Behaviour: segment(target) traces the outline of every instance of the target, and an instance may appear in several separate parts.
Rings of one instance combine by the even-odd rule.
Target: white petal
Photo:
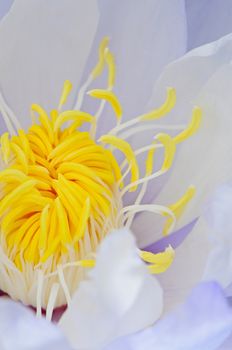
[[[193,230],[179,247],[175,251],[175,258],[170,268],[158,277],[164,291],[164,311],[167,313],[183,302],[194,286],[202,280],[205,267],[210,249],[210,246],[207,233],[207,227],[205,222],[203,219],[199,219]]]
[[[44,319],[38,319],[32,311],[24,307],[18,303],[16,303],[7,298],[1,297],[0,300],[0,348],[6,350],[46,350],[50,350],[54,349],[59,350],[70,350],[70,347],[57,327]]]
[[[232,4],[230,0],[197,0],[199,1],[186,0],[186,11],[188,30],[188,50],[193,48],[218,39],[232,31],[232,24],[231,20],[232,12]]]
[[[181,197],[190,184],[196,186],[197,193],[178,222],[177,228],[183,226],[201,214],[204,202],[209,194],[220,184],[230,177],[232,169],[232,141],[231,137],[232,121],[231,115],[232,103],[231,97],[232,83],[232,68],[230,62],[232,58],[232,34],[219,41],[194,50],[178,61],[170,65],[164,72],[155,88],[152,101],[159,101],[166,86],[174,86],[177,91],[177,105],[174,111],[165,119],[167,123],[183,123],[187,125],[191,118],[191,110],[196,103],[203,109],[203,121],[198,133],[179,146],[175,161],[169,176],[159,195],[154,199],[155,203],[166,205],[173,203]],[[161,222],[148,220],[147,214],[139,216],[134,224],[134,230],[138,232],[139,228],[143,226],[143,234],[138,235],[139,245],[145,245],[151,243],[161,234]]]
[[[29,113],[29,106],[33,103],[40,103],[44,108],[53,109],[57,107],[63,83],[68,78],[74,83],[74,87],[77,88],[92,42],[98,20],[98,8],[95,0],[69,0],[65,1],[55,0],[48,1],[44,0],[21,0],[14,3],[9,13],[0,24],[0,45],[1,49],[0,64],[0,84],[1,90],[10,106],[20,119],[24,121],[24,126],[30,120]]]
[[[210,252],[204,274],[204,280],[216,280],[225,288],[229,286],[232,282],[232,223],[231,219],[232,201],[232,189],[231,185],[224,185],[217,190],[209,203],[206,213],[206,223],[208,224],[207,231],[211,246]]]
[[[184,1],[180,0],[161,0],[146,0],[142,1],[138,0],[132,0],[121,2],[110,0],[99,0],[100,10],[100,19],[96,36],[85,74],[86,76],[96,61],[97,51],[99,43],[104,36],[110,36],[110,47],[116,59],[116,64],[117,70],[115,91],[118,96],[123,107],[124,114],[123,116],[124,120],[129,119],[143,112],[145,106],[151,95],[153,84],[160,74],[165,65],[183,54],[186,49],[186,33],[185,10]],[[108,113],[107,126],[101,125],[101,132],[106,129],[109,129],[109,123],[111,119]],[[102,84],[105,86],[105,81],[97,81],[96,85]],[[111,120],[115,123],[115,117]]]
[[[144,264],[138,256],[137,250],[134,239],[131,233],[125,230],[112,232],[102,243],[98,254],[96,266],[89,274],[89,278],[81,284],[78,290],[74,296],[70,306],[61,319],[60,325],[65,334],[75,349],[82,348],[97,348],[117,337],[137,331],[150,325],[159,318],[162,311],[162,291],[160,286],[156,279],[149,274]]]

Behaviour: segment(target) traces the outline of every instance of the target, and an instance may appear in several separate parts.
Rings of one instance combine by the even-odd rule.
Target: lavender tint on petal
[[[152,349],[167,350],[214,350],[219,349],[220,345],[230,336],[232,329],[232,310],[221,287],[215,282],[200,283],[192,292],[185,304],[181,305],[177,310],[158,322],[153,326],[141,332],[119,339],[104,350],[148,350]]]
[[[197,222],[198,218],[196,218],[191,222],[168,236],[166,236],[163,238],[144,248],[144,250],[149,251],[153,253],[158,253],[165,250],[170,244],[174,249],[178,247],[186,238],[192,230]]]
[[[10,8],[13,3],[14,0],[4,0],[0,2],[0,19],[2,19],[8,12]]]

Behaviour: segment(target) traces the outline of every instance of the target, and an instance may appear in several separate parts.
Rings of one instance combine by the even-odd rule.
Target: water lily
[[[51,319],[55,308],[68,304],[68,308],[58,322],[73,348],[102,348],[115,339],[148,328],[144,333],[117,341],[108,346],[115,348],[146,348],[151,344],[161,349],[170,348],[170,339],[164,339],[165,332],[174,332],[176,349],[206,348],[215,350],[231,332],[230,309],[219,286],[213,283],[204,284],[195,291],[182,309],[158,322],[162,314],[184,300],[194,285],[202,279],[210,246],[208,236],[202,226],[202,220],[195,221],[202,213],[204,199],[217,185],[230,177],[231,169],[229,129],[229,100],[225,90],[230,72],[229,59],[230,36],[218,42],[195,50],[168,66],[155,84],[156,79],[165,65],[185,52],[186,40],[184,14],[184,3],[178,0],[171,4],[152,2],[132,4],[127,1],[122,15],[117,4],[112,2],[110,12],[107,3],[70,1],[65,10],[62,1],[53,6],[43,2],[23,2],[14,4],[10,12],[1,23],[0,38],[2,53],[0,63],[1,107],[2,121],[0,181],[2,185],[1,211],[1,289],[14,299],[36,308],[38,317],[45,310],[47,320]],[[48,328],[47,346],[54,347],[60,341],[64,349],[69,347],[54,326],[44,320],[36,323],[33,314],[6,300],[2,300],[3,314],[9,307],[19,319],[15,340],[26,332],[22,325],[28,325],[27,329],[42,328],[36,334],[32,343],[24,343],[24,348],[46,346],[38,338],[43,337],[43,326]],[[156,18],[158,28],[138,27],[138,13],[142,22]],[[156,38],[163,31],[170,34],[170,45],[166,46]],[[12,348],[14,340],[9,340],[4,332],[0,339],[5,347]],[[203,301],[217,300],[210,316],[210,303],[197,304],[200,295]],[[187,325],[184,333],[174,330],[174,324]],[[175,9],[175,32],[169,23]],[[199,333],[198,323],[205,325],[205,334]],[[121,31],[116,28],[117,16],[121,19]],[[158,42],[151,51],[152,39]],[[28,117],[30,105],[32,120]],[[146,345],[142,345],[141,339],[146,339]],[[16,327],[10,318],[9,325]],[[129,229],[137,238],[137,244]]]

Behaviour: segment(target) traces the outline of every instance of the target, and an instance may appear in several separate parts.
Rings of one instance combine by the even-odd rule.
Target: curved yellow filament
[[[129,164],[131,164],[131,181],[132,183],[137,181],[139,177],[139,168],[133,151],[129,143],[115,136],[105,135],[98,140],[103,143],[109,144],[123,152]],[[130,188],[130,191],[135,191],[137,187],[138,186],[134,186]]]
[[[122,116],[122,108],[118,99],[114,93],[112,91],[100,89],[95,89],[88,92],[88,94],[92,97],[99,99],[102,99],[108,101],[111,105],[113,109],[118,120],[120,120]]]
[[[148,113],[141,116],[140,115],[140,120],[143,121],[150,121],[161,118],[161,117],[165,116],[172,110],[175,105],[176,101],[176,93],[174,88],[168,88],[167,91],[167,95],[166,100],[162,106],[157,109],[155,109],[152,111]]]

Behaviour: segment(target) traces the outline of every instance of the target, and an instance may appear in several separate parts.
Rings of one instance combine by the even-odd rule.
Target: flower
[[[126,140],[131,135],[152,127],[152,122],[165,116],[174,107],[176,98],[174,89],[168,88],[167,98],[161,107],[122,123],[122,106],[113,91],[115,76],[115,65],[114,58],[108,46],[109,38],[104,38],[99,47],[99,59],[86,82],[80,89],[76,104],[72,110],[62,110],[72,89],[70,81],[65,81],[57,109],[53,109],[49,115],[39,104],[31,104],[32,124],[26,132],[20,127],[20,122],[7,105],[2,96],[2,114],[8,130],[1,137],[1,148],[2,168],[0,175],[2,190],[0,205],[1,225],[1,249],[0,253],[2,258],[1,289],[15,299],[36,307],[38,316],[41,314],[41,307],[47,310],[48,319],[52,316],[53,308],[72,303],[70,299],[84,277],[84,269],[93,267],[95,263],[95,254],[98,246],[111,231],[125,227],[129,228],[136,213],[144,211],[149,211],[167,218],[162,234],[167,235],[173,228],[177,218],[182,214],[186,206],[195,194],[195,188],[191,185],[177,202],[167,207],[158,205],[141,204],[147,189],[148,182],[166,173],[172,165],[177,145],[181,143],[197,132],[201,121],[201,110],[197,106],[193,111],[192,119],[188,126],[172,137],[165,133],[157,133],[151,145],[133,150]],[[155,255],[149,252],[140,251],[141,258],[149,264],[149,271],[156,274],[164,272],[174,260],[174,250],[168,245],[164,251]],[[108,89],[95,89],[88,91],[88,95],[101,101],[100,106],[95,115],[80,110],[87,89],[102,72],[106,64],[108,68]],[[110,104],[115,114],[116,126],[96,141],[96,132],[100,125],[99,120],[106,101]],[[155,171],[153,165],[153,155],[163,148],[164,156],[160,170]],[[128,193],[136,191],[141,185],[134,203],[128,206],[123,205],[124,196]],[[137,158],[145,152],[147,153],[145,174],[141,176]],[[113,153],[114,149],[121,151],[125,159],[120,165]],[[80,129],[86,122],[89,126],[85,132]],[[110,145],[109,150],[103,145]]]
[[[65,281],[65,274],[63,273],[63,269],[57,269],[58,271],[59,282],[63,289],[63,293],[67,301],[69,301],[70,305],[71,305],[64,315],[61,324],[66,333],[68,332],[67,325],[70,319],[73,319],[74,331],[70,336],[75,342],[75,322],[82,324],[83,317],[89,316],[89,321],[94,321],[90,330],[84,328],[87,336],[84,337],[84,332],[82,341],[85,343],[86,339],[91,342],[93,340],[93,346],[97,346],[95,339],[97,340],[98,335],[99,343],[102,344],[102,342],[107,343],[110,339],[105,339],[103,334],[106,326],[110,329],[114,328],[113,332],[109,331],[110,337],[111,339],[138,330],[154,322],[160,316],[160,309],[162,305],[162,294],[160,290],[160,287],[156,279],[151,279],[151,276],[148,273],[141,260],[137,257],[139,253],[143,259],[155,265],[151,266],[151,270],[160,268],[159,264],[156,263],[161,261],[163,265],[163,261],[165,262],[165,269],[172,262],[173,252],[170,248],[163,254],[159,253],[159,255],[138,252],[133,241],[127,231],[121,234],[124,236],[125,242],[120,244],[120,232],[116,234],[118,239],[115,239],[114,236],[109,236],[109,241],[106,240],[102,243],[99,251],[96,266],[89,275],[89,280],[86,283],[84,282],[80,286],[72,301],[70,301],[70,290]],[[3,38],[3,46],[7,49],[4,52],[5,58],[2,59],[2,68],[3,68],[2,80],[1,82],[3,95],[1,103],[2,104],[2,113],[5,118],[5,120],[8,123],[8,128],[12,131],[11,126],[9,124],[10,120],[12,125],[12,121],[15,118],[9,107],[12,106],[17,115],[26,115],[24,108],[25,108],[25,103],[22,104],[23,97],[26,96],[26,98],[34,97],[27,102],[31,102],[35,97],[40,96],[42,104],[49,108],[48,101],[50,101],[49,104],[53,102],[55,90],[53,87],[49,94],[45,88],[41,89],[39,85],[39,79],[43,84],[42,87],[54,84],[54,87],[61,86],[61,81],[59,82],[56,80],[58,76],[59,79],[70,78],[67,75],[62,77],[64,73],[71,75],[76,74],[75,84],[79,80],[84,66],[85,61],[88,55],[89,49],[91,45],[91,41],[97,25],[97,8],[95,2],[83,6],[84,10],[87,10],[88,5],[88,14],[91,14],[86,17],[82,15],[82,13],[78,13],[79,21],[77,21],[75,10],[66,22],[62,6],[58,5],[55,7],[56,14],[64,23],[68,23],[70,29],[74,22],[74,25],[82,23],[89,30],[86,30],[86,40],[83,41],[82,34],[79,30],[77,37],[78,37],[78,40],[71,41],[74,40],[69,35],[72,31],[64,31],[64,26],[57,24],[59,22],[55,21],[54,27],[49,24],[49,29],[52,28],[58,35],[55,37],[58,38],[57,42],[54,39],[49,52],[49,45],[45,45],[48,50],[43,50],[41,46],[35,45],[31,51],[31,45],[28,54],[23,57],[23,60],[17,60],[17,66],[12,61],[6,59],[8,51],[15,50],[15,53],[18,54],[17,46],[14,45],[9,47]],[[13,166],[19,167],[23,168],[23,172],[28,175],[27,163],[33,162],[32,147],[27,148],[29,135],[33,137],[35,142],[36,131],[37,130],[37,136],[40,135],[40,141],[45,141],[46,137],[41,136],[45,130],[52,139],[54,138],[54,144],[62,139],[58,139],[64,137],[64,134],[68,132],[59,127],[65,119],[72,119],[73,114],[68,113],[68,118],[66,113],[58,115],[54,111],[52,115],[52,120],[50,120],[53,123],[52,133],[49,134],[48,119],[39,105],[33,105],[32,109],[40,114],[40,125],[34,125],[32,135],[24,131],[19,132],[19,135],[11,139],[7,134],[4,134],[2,138],[3,150],[4,157],[3,157],[5,162],[11,162],[7,165],[10,168],[13,160]],[[131,50],[132,54],[128,54],[129,65],[127,63],[126,68],[121,70],[125,76],[132,71],[132,76],[137,78],[136,82],[140,79],[140,84],[134,84],[135,95],[134,100],[130,99],[129,94],[122,93],[124,90],[118,91],[118,94],[116,85],[116,95],[112,94],[111,87],[110,85],[114,79],[114,65],[110,51],[105,49],[101,51],[100,49],[100,56],[103,56],[104,60],[107,62],[109,69],[109,79],[108,89],[98,91],[95,89],[91,93],[92,97],[102,97],[110,102],[112,108],[116,111],[117,118],[120,119],[120,106],[116,96],[122,94],[125,103],[123,103],[127,115],[130,120],[133,113],[133,107],[136,112],[140,111],[140,108],[142,113],[144,115],[144,107],[146,97],[140,91],[146,91],[147,90],[142,88],[142,84],[150,85],[153,83],[154,79],[159,73],[159,69],[163,64],[154,65],[155,69],[151,69],[150,79],[141,80],[133,70],[136,66],[134,53],[138,53]],[[183,171],[180,171],[181,167],[179,165],[184,163],[186,160],[185,152],[187,155],[187,161],[189,159],[189,145],[186,151],[182,151],[183,148],[180,149],[179,162],[177,158],[176,166],[168,179],[166,178],[167,186],[161,187],[161,191],[158,191],[158,197],[156,196],[155,201],[157,203],[161,197],[162,201],[166,202],[164,204],[168,203],[169,206],[168,212],[166,208],[166,214],[170,214],[171,220],[168,221],[168,229],[170,229],[169,224],[171,227],[174,219],[173,215],[171,214],[174,210],[175,214],[182,214],[177,212],[183,208],[193,194],[192,186],[176,205],[170,205],[176,201],[176,198],[173,198],[172,192],[174,188],[178,184],[184,185],[185,181],[189,181],[188,176],[186,176],[188,169],[191,176],[193,172],[196,160],[198,160],[199,157],[191,158],[192,168],[189,166],[189,169],[186,168]],[[131,181],[131,186],[132,188],[135,186],[134,179],[136,183],[137,173],[138,166],[133,152],[131,152],[130,144],[138,146],[139,149],[140,145],[138,143],[142,141],[146,141],[148,137],[148,133],[144,133],[144,140],[142,138],[134,137],[134,140],[129,143],[123,143],[115,135],[108,135],[102,141],[112,141],[108,143],[112,144],[113,146],[121,146],[119,148],[125,152],[126,157],[132,165],[131,168],[133,177]],[[175,141],[189,135],[192,131],[196,131],[199,119],[199,110],[195,110],[193,122],[187,130],[187,135],[186,132],[181,132],[177,136],[170,137],[166,135],[157,138],[160,144],[165,146],[164,149],[167,151],[164,164],[169,167],[171,165],[170,158],[172,161],[173,151],[175,147],[173,147],[173,139],[177,138]],[[34,79],[37,82],[35,87],[29,83],[28,86],[30,86],[28,93],[25,93],[27,82],[26,81],[27,78],[30,79],[34,75],[26,74],[26,78],[24,73],[24,79],[20,79],[20,85],[17,85],[14,75],[19,70],[23,73],[26,66],[32,73],[34,72],[32,62],[43,62],[46,61],[48,69],[43,70],[38,79]],[[151,236],[145,224],[149,223],[149,228],[153,226],[150,220],[147,220],[146,217],[141,215],[136,217],[134,221],[133,231],[139,231],[135,228],[142,227],[144,231],[147,231],[147,235],[143,235],[143,239],[140,238],[139,241],[142,247],[145,244],[151,243],[151,241],[154,241],[154,233],[158,238],[161,236],[161,231],[160,228],[163,226],[163,223],[156,223],[157,235],[153,232]],[[25,295],[35,301],[32,304],[37,305],[39,314],[41,312],[41,300],[42,300],[43,281],[44,281],[42,273],[39,278],[38,286],[35,285],[36,292],[32,288],[30,297],[28,291],[26,293],[21,293],[20,299],[18,296],[23,289],[15,290],[6,284],[8,290],[11,290],[11,293],[16,293],[16,298],[23,300]],[[69,61],[69,65],[59,65],[53,58],[54,53],[57,60],[72,49],[74,41],[76,45],[79,41],[81,49],[78,50],[78,68],[77,65],[74,66]],[[32,27],[35,22],[29,9],[27,14],[27,10],[25,8],[22,10],[22,7],[18,7],[18,10],[16,11],[18,4],[13,7],[12,14],[15,13],[15,17],[12,15],[17,29],[18,21],[20,22],[20,16],[23,16],[23,21],[26,28],[27,26]],[[103,161],[105,168],[109,165],[111,170],[114,170],[114,177],[120,173],[117,171],[117,163],[112,155],[111,149],[108,152],[109,159],[105,159],[101,158],[106,149],[101,145],[94,143],[92,144],[92,147],[100,146],[98,155]],[[183,219],[179,220],[179,227],[190,221],[202,211],[198,204],[203,201],[199,201],[199,196],[196,196],[195,202],[193,199],[189,206],[191,209],[190,215],[183,215]],[[81,215],[78,224],[82,228],[85,228],[90,225],[84,225],[87,219],[83,220],[85,217],[88,218],[91,202],[89,198],[81,195],[84,192],[80,192],[83,215]],[[51,292],[48,297],[48,295],[45,298],[49,304],[49,308],[47,309],[47,316],[49,318],[51,317],[53,307],[60,304],[56,304],[56,297],[58,293],[58,288],[57,281],[55,282],[51,290],[50,288],[47,289]],[[43,233],[47,232],[47,227],[46,224],[48,220],[50,207],[48,202],[41,210],[41,226]],[[57,212],[62,226],[67,228],[67,220],[65,219],[64,210],[68,211],[60,201],[55,199]],[[216,329],[222,329],[223,336],[221,337],[221,332],[219,331],[220,339],[215,342],[218,344],[227,336],[230,329],[230,318],[226,317],[226,323],[220,323],[220,327]],[[39,265],[44,267],[51,251],[47,253],[44,258],[44,251],[39,258],[43,260],[36,260],[35,255],[28,251],[27,258],[31,259],[35,266],[35,261],[43,265]],[[172,71],[172,69],[178,71],[177,67],[185,67],[185,62],[187,66],[189,62],[192,62],[191,54],[187,56],[182,61],[175,63],[166,70]],[[224,297],[215,285],[209,285],[209,290],[216,290],[215,295],[219,302],[219,310],[224,303]],[[110,193],[110,199],[113,199],[112,204],[108,197],[108,205],[117,209],[120,208],[120,201],[116,200],[117,196],[113,190]],[[121,277],[112,281],[116,292],[118,289],[119,293],[105,293],[108,291],[101,287],[104,285],[103,283],[98,283],[99,280],[106,281],[105,284],[112,292],[111,286],[111,276],[117,276]],[[43,26],[42,30],[41,27],[36,26],[35,38],[40,38],[41,32],[38,33],[41,30],[45,32],[44,40],[45,44],[50,34],[50,30],[46,31],[46,24]],[[54,172],[53,184],[57,192],[63,188],[58,186],[66,180],[61,176],[58,178]],[[70,89],[70,82],[66,81],[59,107],[61,107],[65,101]],[[208,186],[207,191],[211,191],[212,187],[220,181],[221,181],[221,173],[217,171],[213,172],[212,180],[213,186]],[[105,187],[111,188],[110,175],[108,177],[104,174],[101,180],[100,186],[102,191]],[[8,215],[4,210],[7,205],[12,204],[13,197],[18,194],[18,196],[24,192],[14,192],[13,195],[10,197],[5,196],[8,199],[3,203],[2,208],[4,215]],[[61,238],[61,235],[59,236],[60,254],[63,257],[66,252],[65,249],[67,249],[66,244],[66,237]],[[124,246],[129,248],[126,255],[126,263],[123,265],[124,260],[122,260],[122,264],[117,263],[120,254],[118,252],[121,251]],[[149,155],[146,169],[146,172],[151,171],[151,157],[153,152],[153,147],[157,147],[149,144],[147,150]],[[109,249],[104,247],[115,246],[115,255],[113,255],[112,265],[110,263],[105,270],[105,262],[111,261],[109,256],[107,257],[107,253],[109,254]],[[80,259],[78,263],[83,267],[90,267],[86,265],[92,265],[95,263],[92,255],[89,259]],[[95,126],[91,115],[82,114],[80,111],[79,116],[83,117],[83,119],[91,122],[92,127],[90,131],[94,134],[95,133]],[[9,69],[6,70],[7,74],[4,79],[4,67],[12,67],[13,69],[10,69],[17,92],[16,95],[11,85],[11,79],[9,78]],[[125,276],[125,281],[130,281],[130,294],[129,295],[126,293],[125,288],[121,288],[122,277]],[[186,254],[190,252],[188,251],[188,238],[191,239],[192,236],[195,239],[196,234],[189,236],[186,241],[180,249],[179,252],[183,249]],[[202,137],[203,141],[205,140],[205,126],[209,121],[207,117],[205,124],[203,120],[203,128],[202,127],[199,133],[200,134],[200,141]],[[44,9],[40,2],[39,6],[41,9],[38,8],[36,3],[30,6],[35,6],[37,9],[36,19],[38,22],[39,12],[43,16]],[[80,305],[80,299],[86,301],[83,303],[83,309],[80,309],[78,312],[73,312],[77,302]],[[195,90],[200,87],[204,79],[201,80],[200,84],[192,84],[195,89],[191,90],[192,96],[194,101]],[[104,223],[106,216],[103,217],[96,211],[95,224],[99,221],[99,216],[103,224]],[[146,37],[147,31],[141,35],[145,43],[150,47],[150,37],[148,38]],[[65,45],[67,46],[62,47],[64,50],[61,52],[59,45],[60,45],[60,37],[65,36]],[[173,90],[170,90],[168,102],[164,105],[168,110],[170,106],[169,100],[173,100]],[[158,91],[164,91],[163,87],[161,90],[160,87],[165,81],[165,72],[159,81]],[[158,303],[152,303],[151,295],[149,294],[150,291],[154,290]],[[46,154],[46,145],[38,149],[38,144],[31,141],[35,150],[37,145],[38,152],[45,151]],[[47,235],[41,235],[40,244],[41,252],[45,248],[45,246],[43,237]],[[178,8],[183,15],[183,2],[176,2],[174,6],[178,4]],[[141,310],[142,313],[142,321],[133,315],[136,315],[136,310]],[[76,207],[76,203],[72,201],[72,204],[75,204],[69,208],[69,212],[75,216],[74,207]],[[17,262],[13,259],[16,264],[19,272],[22,267],[20,264],[22,259],[18,258]],[[149,312],[146,311],[150,304],[154,306],[154,311],[151,316]],[[7,31],[7,16],[2,26],[2,32]],[[184,126],[167,126],[167,129],[186,128],[186,122]],[[202,194],[201,188],[203,187],[204,183],[201,180],[198,184],[199,185],[198,192],[201,196]],[[70,233],[72,239],[76,231],[70,227],[66,231]],[[20,121],[23,124],[26,131],[27,118],[20,118]],[[223,317],[229,313],[229,309],[226,307],[222,308]],[[77,51],[72,51],[72,59],[77,59],[76,54]],[[149,66],[149,60],[146,62],[144,70],[147,72]],[[205,108],[205,96],[199,100]],[[5,192],[10,196],[10,190],[7,186],[4,187]],[[190,278],[193,276],[186,277],[185,286],[187,285],[189,289],[188,283]],[[229,163],[225,159],[221,160],[222,166]],[[95,339],[91,339],[91,331],[96,333]],[[79,98],[77,102],[81,101],[82,94],[83,90],[80,90]],[[11,148],[14,155],[11,160],[11,154],[9,154],[9,148]],[[38,183],[29,183],[30,186],[32,186],[34,192],[33,186],[39,186]],[[89,308],[89,305],[93,305],[88,314],[84,311]],[[160,283],[165,286],[164,291],[166,293],[170,289],[165,286],[165,283]],[[101,34],[101,25],[99,25],[97,36]],[[60,73],[63,73],[59,75],[54,73],[56,73],[56,63]],[[6,177],[6,171],[4,180],[5,185],[10,178]],[[150,199],[154,198],[154,194],[149,190]],[[103,131],[106,128],[101,124],[101,133],[105,134]],[[159,212],[163,213],[165,211],[164,207],[161,208],[159,207]],[[27,35],[22,36],[26,43],[28,39]],[[211,131],[211,137],[214,135],[214,124]],[[197,148],[197,153],[204,142],[199,142],[199,149]],[[103,101],[100,106],[99,115],[104,104]],[[50,191],[43,187],[38,190],[44,191]],[[179,84],[170,84],[174,86],[177,85],[177,91],[179,91]],[[15,126],[17,128],[16,121],[13,122],[13,130]],[[113,267],[114,274],[111,274],[110,267]],[[34,270],[32,270],[32,274],[28,274],[30,279],[32,275],[34,275]],[[77,6],[77,1],[74,6],[74,2],[69,4],[73,4],[73,9]],[[88,80],[84,86],[84,88],[89,84],[90,80]],[[15,176],[13,180],[15,186],[15,180],[20,178]],[[54,65],[54,70],[51,70],[51,62]],[[183,108],[180,111],[185,114],[186,110]],[[147,292],[145,287],[148,283],[150,287],[148,288]],[[54,169],[48,169],[51,175]],[[73,275],[71,273],[70,282],[74,282],[72,280]],[[158,102],[160,97],[155,92]],[[120,125],[113,130],[120,130]],[[143,191],[139,193],[141,198],[143,196]],[[111,217],[111,221],[114,221],[115,215]],[[182,30],[179,31],[180,37],[182,37]],[[176,57],[176,50],[173,50],[173,54]],[[131,28],[134,30],[133,19]],[[95,252],[95,249],[91,249],[90,253]],[[186,99],[186,104],[189,105],[189,100]],[[222,135],[226,127],[222,128]],[[119,192],[121,190],[119,185],[117,189]],[[130,219],[135,215],[133,211]],[[26,274],[22,274],[25,281]],[[51,75],[54,74],[54,79],[51,79]],[[184,194],[179,191],[180,197]],[[111,28],[112,34],[114,32],[114,28]],[[16,55],[12,55],[12,51],[10,57],[15,57]],[[18,144],[21,144],[21,153],[19,149],[20,147]],[[22,201],[26,200],[24,196],[22,197]],[[196,74],[196,80],[198,79],[199,75]],[[157,128],[162,127],[157,123]],[[65,168],[70,173],[70,168]],[[105,112],[109,113],[109,109],[105,110]],[[55,122],[59,126],[55,128]],[[22,169],[14,169],[22,172]],[[99,199],[102,202],[105,197]],[[54,241],[54,247],[58,243]],[[184,261],[188,261],[188,255]],[[22,90],[21,85],[23,83],[24,87]],[[170,268],[171,273],[173,273],[172,267]],[[127,32],[123,34],[126,38]],[[141,73],[143,70],[137,68]],[[130,198],[127,199],[129,201],[134,200]],[[218,317],[218,313],[216,312],[216,319]],[[166,9],[165,5],[160,6]],[[9,267],[9,260],[6,260]],[[178,52],[177,56],[183,52]],[[168,77],[173,75],[168,73]],[[38,173],[33,177],[38,177]],[[118,180],[120,180],[121,175],[119,175]],[[10,224],[15,224],[10,220]],[[160,277],[161,282],[164,277]],[[112,326],[117,325],[115,333],[115,327]],[[163,171],[168,169],[161,168]],[[23,65],[20,67],[20,61]],[[47,78],[43,80],[44,75]],[[45,81],[48,81],[48,84],[45,84]],[[58,135],[55,135],[59,129]],[[145,180],[148,174],[145,174]],[[5,102],[4,96],[8,103]],[[178,177],[175,170],[177,169]],[[178,33],[178,25],[176,29]],[[94,110],[94,106],[90,106]],[[131,122],[128,120],[129,126]],[[8,175],[14,176],[12,175],[12,172]],[[29,193],[29,195],[33,195],[33,193]],[[84,237],[88,237],[88,235],[84,235]],[[200,239],[200,243],[202,243],[202,239]],[[206,296],[208,289],[206,288]],[[144,304],[147,308],[143,308]],[[127,12],[130,6],[128,5]],[[188,144],[194,149],[191,145],[191,143]],[[204,173],[204,168],[201,174]],[[141,208],[146,208],[142,205]],[[64,301],[61,299],[61,304]],[[167,305],[166,300],[165,300],[165,305]],[[22,49],[22,42],[20,44]],[[149,114],[145,113],[147,117]],[[151,207],[155,208],[153,204]],[[167,275],[169,277],[169,273],[167,272]],[[19,50],[24,53],[25,51]],[[206,337],[207,341],[210,340]],[[17,17],[17,11],[18,11],[18,17]],[[103,52],[103,55],[101,55],[101,52]],[[20,174],[22,180],[22,174]],[[50,182],[47,185],[50,186]],[[93,201],[95,199],[93,195]],[[101,206],[101,210],[104,206]],[[196,225],[199,228],[199,224]],[[170,236],[170,240],[173,236]],[[195,282],[197,279],[193,279]],[[90,331],[90,337],[88,331]],[[97,44],[98,40],[95,41]],[[66,47],[69,49],[65,50]],[[35,194],[38,195],[37,191]],[[201,263],[199,266],[202,267]],[[103,48],[104,48],[104,43],[103,43]],[[105,186],[102,185],[103,182]],[[21,219],[26,219],[23,217]],[[118,246],[118,251],[116,252]],[[180,288],[181,284],[178,286]],[[35,295],[36,295],[36,300],[35,300]],[[26,65],[24,63],[26,61]],[[57,121],[59,119],[59,123]],[[46,306],[46,302],[44,304]]]

